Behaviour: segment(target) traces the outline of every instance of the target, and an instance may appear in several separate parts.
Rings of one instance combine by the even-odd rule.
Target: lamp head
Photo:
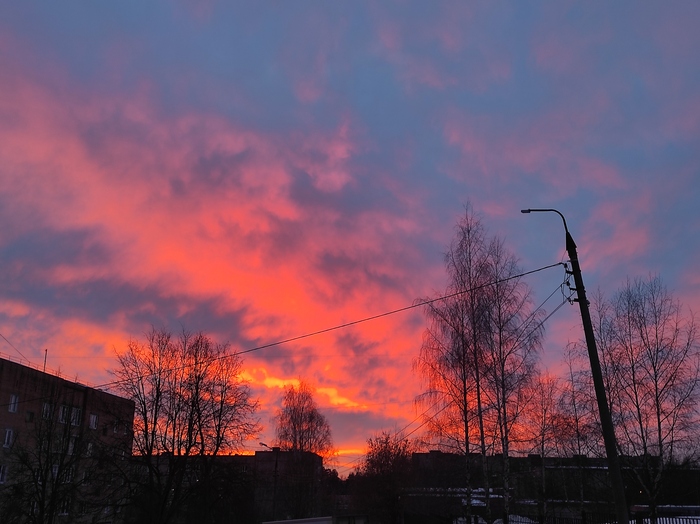
[[[522,208],[521,213],[526,214],[531,213],[531,209],[523,209]]]

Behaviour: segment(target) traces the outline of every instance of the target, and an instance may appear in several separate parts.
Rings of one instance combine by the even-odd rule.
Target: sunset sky
[[[491,233],[502,236],[525,272],[565,260],[563,227],[556,214],[521,215],[520,208],[553,206],[564,213],[578,246],[586,288],[611,293],[629,277],[658,274],[687,307],[700,312],[700,2],[255,1],[237,2],[169,0],[124,2],[3,2],[0,6],[0,335],[0,353],[41,366],[48,348],[47,368],[95,386],[110,382],[116,353],[154,326],[203,331],[241,351],[405,307],[445,289],[443,254],[468,201]],[[380,430],[419,430],[413,401],[422,385],[411,369],[426,321],[418,308],[346,328],[245,354],[245,375],[261,405],[259,415],[265,430],[247,449],[273,440],[271,420],[285,384],[302,377],[317,388],[317,401],[332,425],[339,473],[348,474],[369,436]],[[548,320],[541,366],[557,372],[565,344],[582,336],[578,309],[567,304]],[[562,267],[527,277],[538,305],[563,282]],[[549,313],[562,301],[557,292],[544,306]]]

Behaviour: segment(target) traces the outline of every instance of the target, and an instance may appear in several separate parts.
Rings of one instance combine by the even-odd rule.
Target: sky
[[[0,12],[0,353],[48,368],[89,385],[106,384],[129,339],[142,339],[152,326],[205,332],[239,352],[407,307],[446,289],[443,255],[468,204],[530,271],[566,260],[562,222],[555,214],[520,214],[521,208],[556,208],[562,212],[577,243],[586,287],[611,294],[629,278],[658,275],[688,310],[700,311],[700,141],[700,3],[694,1],[546,2],[380,1],[164,1],[66,2],[3,2]],[[244,376],[259,402],[263,433],[247,445],[249,452],[274,439],[271,418],[279,406],[284,386],[304,378],[316,388],[319,408],[331,423],[341,475],[354,468],[368,438],[381,430],[419,432],[420,411],[413,404],[423,385],[412,369],[426,324],[420,307],[243,355]],[[565,304],[547,320],[541,367],[557,371],[566,342],[582,338],[578,307]],[[552,313],[560,303],[563,268],[559,266],[526,277],[536,303]]]

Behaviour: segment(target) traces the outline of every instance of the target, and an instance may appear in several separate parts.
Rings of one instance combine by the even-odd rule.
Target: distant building
[[[187,457],[182,489],[183,501],[173,522],[177,524],[208,522],[259,522],[297,518],[320,517],[331,513],[323,505],[323,485],[324,473],[322,456],[309,452],[283,451],[276,447],[268,451],[257,451],[253,454],[236,455],[203,455]],[[160,455],[154,459],[162,459],[158,466],[162,468],[179,461],[178,457]],[[144,521],[142,516],[131,514],[131,521]]]
[[[533,521],[549,518],[586,519],[590,523],[601,521],[607,522],[614,513],[614,502],[608,475],[607,459],[600,457],[575,456],[569,457],[545,457],[534,455],[509,457],[510,476],[511,514],[529,517]],[[466,512],[467,502],[471,503],[470,513],[483,518],[486,514],[486,494],[482,456],[477,454],[463,455],[431,451],[427,453],[413,453],[412,458],[414,478],[411,487],[405,489],[402,496],[406,522],[421,522],[440,517],[448,520],[459,517]],[[694,514],[692,508],[700,508],[700,469],[689,464],[670,467],[658,501],[667,507],[660,509],[670,516],[674,510],[684,515]],[[491,455],[486,458],[486,470],[489,474],[489,501],[492,518],[501,518],[503,510],[503,455]],[[633,504],[633,514],[643,516],[648,510],[646,496],[639,486],[633,470],[640,461],[639,457],[621,456],[628,504]],[[468,471],[471,497],[467,496],[466,481]]]
[[[219,466],[235,466],[239,474],[246,477],[253,491],[256,520],[269,521],[297,518],[319,517],[321,511],[321,485],[323,477],[323,458],[313,452],[283,451],[275,447],[268,451],[256,451],[254,455],[217,456],[216,461]]]
[[[11,519],[44,522],[53,514],[53,522],[119,523],[126,496],[123,477],[116,472],[126,469],[131,455],[134,402],[0,357],[0,438],[3,444],[0,453],[0,513],[4,522]]]

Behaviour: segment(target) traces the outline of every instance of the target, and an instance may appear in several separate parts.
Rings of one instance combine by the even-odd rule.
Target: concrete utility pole
[[[522,209],[521,213],[542,212],[555,212],[562,218],[566,234],[566,249],[571,262],[573,276],[583,325],[599,412],[608,462],[608,467],[615,503],[618,524],[629,524],[628,513],[616,441],[612,419],[607,400],[600,363],[589,310],[589,305],[586,295],[577,253],[576,245],[568,229],[564,216],[557,209]]]

